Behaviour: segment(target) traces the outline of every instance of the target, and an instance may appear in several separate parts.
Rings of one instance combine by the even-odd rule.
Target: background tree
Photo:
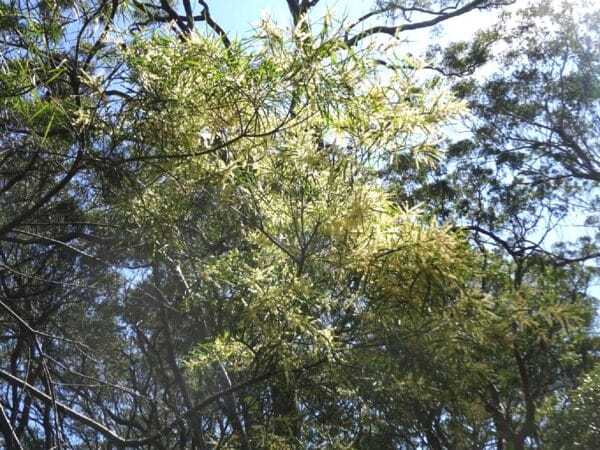
[[[453,43],[441,53],[442,58],[431,65],[438,73],[453,77],[455,93],[469,102],[473,114],[466,123],[473,133],[472,138],[451,143],[447,150],[447,157],[435,171],[426,172],[404,165],[385,175],[398,181],[399,197],[411,201],[424,201],[439,221],[453,221],[459,231],[468,232],[473,243],[483,253],[482,270],[490,273],[481,281],[481,290],[493,298],[494,311],[502,310],[502,323],[511,325],[513,331],[503,330],[491,342],[504,344],[490,352],[479,349],[477,372],[469,377],[476,379],[483,367],[494,368],[484,387],[468,386],[471,392],[477,392],[496,439],[495,447],[538,445],[555,445],[557,434],[546,434],[553,426],[543,426],[548,404],[552,404],[552,415],[560,416],[563,407],[571,401],[569,390],[587,378],[579,378],[593,366],[589,351],[596,346],[593,318],[594,303],[589,297],[597,256],[594,219],[596,183],[594,175],[598,98],[590,89],[598,79],[596,60],[597,11],[572,3],[552,6],[545,1],[513,14],[494,29],[480,32],[472,42]],[[564,242],[565,226],[574,220],[585,226]],[[555,318],[535,326],[535,333],[530,334],[533,317],[547,317],[548,312]],[[580,322],[575,328],[558,318],[568,311]],[[510,262],[497,273],[497,256]],[[510,276],[503,284],[497,285],[499,273]],[[506,297],[512,306],[505,311]],[[444,410],[437,417],[450,417]],[[469,430],[479,430],[481,426],[473,425]],[[509,383],[499,390],[497,384]],[[567,134],[563,120],[569,123]],[[483,76],[477,69],[483,65]]]

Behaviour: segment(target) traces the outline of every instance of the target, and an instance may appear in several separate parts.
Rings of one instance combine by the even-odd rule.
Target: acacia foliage
[[[468,243],[468,229],[437,223],[436,210],[401,198],[403,190],[423,180],[408,173],[431,174],[439,155],[442,127],[465,111],[465,105],[420,71],[416,62],[400,55],[396,41],[371,38],[431,25],[420,13],[446,20],[459,12],[497,4],[489,1],[414,4],[415,18],[403,11],[406,24],[357,31],[358,24],[397,10],[393,1],[349,26],[328,16],[313,24],[308,13],[318,2],[288,2],[293,24],[288,28],[263,19],[249,38],[231,39],[214,20],[205,1],[197,12],[184,0],[181,14],[169,2],[139,4],[114,2],[97,5],[80,2],[2,3],[2,43],[8,54],[2,73],[3,154],[1,231],[2,247],[2,343],[0,430],[5,448],[102,448],[304,448],[309,447],[404,448],[516,447],[551,441],[561,429],[579,429],[581,417],[557,407],[593,364],[587,327],[592,321],[592,299],[585,294],[591,273],[575,260],[556,262],[552,255],[504,253]],[[591,398],[586,377],[577,398]],[[203,20],[212,31],[202,34],[194,24]]]

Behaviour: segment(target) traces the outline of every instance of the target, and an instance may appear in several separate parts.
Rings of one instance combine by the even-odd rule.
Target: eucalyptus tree
[[[435,220],[454,222],[456,231],[465,233],[482,256],[482,277],[479,282],[483,297],[504,328],[502,332],[488,335],[496,327],[487,321],[492,317],[475,313],[476,321],[459,334],[477,350],[473,372],[466,371],[465,353],[442,360],[437,372],[458,357],[462,370],[473,383],[432,382],[429,389],[444,387],[454,394],[440,397],[428,421],[442,447],[464,446],[452,440],[470,434],[468,446],[483,448],[493,441],[496,448],[559,445],[558,433],[548,416],[556,418],[571,415],[560,426],[570,421],[571,430],[597,426],[594,416],[574,425],[568,404],[579,401],[579,390],[570,390],[589,379],[597,357],[597,331],[594,327],[595,299],[591,296],[597,271],[596,212],[597,182],[595,178],[598,102],[595,86],[598,80],[597,52],[598,12],[593,6],[574,2],[558,5],[537,1],[505,18],[493,29],[480,31],[472,41],[452,44],[436,56],[432,50],[430,66],[438,76],[450,77],[457,95],[467,100],[472,114],[466,121],[471,137],[450,143],[446,148],[447,158],[433,171],[424,172],[400,161],[383,175],[396,184],[400,200],[426,203]],[[576,231],[566,226],[574,220],[581,226]],[[485,344],[481,336],[494,337]],[[469,348],[459,346],[462,353]]]

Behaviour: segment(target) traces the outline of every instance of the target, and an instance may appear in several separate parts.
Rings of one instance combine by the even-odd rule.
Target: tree
[[[0,78],[0,108],[2,119],[0,134],[2,152],[0,233],[2,266],[0,270],[2,333],[3,377],[1,427],[6,448],[20,448],[22,439],[29,446],[50,448],[60,440],[61,420],[57,413],[57,399],[64,400],[58,372],[71,369],[68,356],[80,346],[63,332],[62,315],[86,302],[84,311],[93,308],[94,299],[111,278],[110,271],[103,270],[103,262],[96,256],[98,245],[103,241],[103,217],[99,217],[93,191],[88,189],[90,167],[103,156],[101,143],[92,139],[92,129],[80,120],[80,115],[98,106],[94,97],[94,80],[88,77],[102,50],[102,41],[108,29],[101,27],[92,32],[93,20],[108,22],[115,14],[117,5],[106,2],[95,5],[81,4],[81,23],[68,13],[75,5],[67,2],[59,4],[20,2],[3,2],[0,6],[1,49],[3,56]],[[65,44],[66,30],[76,33],[76,38]],[[26,384],[40,392],[37,398],[23,388]]]
[[[447,159],[433,172],[392,170],[385,176],[397,181],[399,198],[427,203],[438,221],[453,220],[458,231],[466,232],[483,256],[481,288],[503,329],[496,333],[488,315],[480,316],[468,327],[469,341],[477,347],[475,370],[468,379],[482,379],[482,385],[467,384],[466,390],[443,403],[431,420],[439,430],[437,440],[447,447],[456,446],[456,429],[439,427],[460,416],[460,425],[480,435],[468,438],[469,446],[484,448],[494,438],[496,448],[521,448],[538,445],[551,446],[560,441],[552,425],[547,423],[548,403],[555,408],[550,415],[559,418],[577,391],[569,391],[584,381],[594,362],[589,350],[597,346],[593,324],[594,300],[588,296],[595,269],[592,263],[598,256],[595,239],[584,235],[575,242],[556,242],[554,235],[564,222],[592,212],[596,185],[594,178],[597,98],[590,89],[598,75],[594,60],[597,15],[591,8],[579,14],[571,3],[553,8],[545,1],[513,15],[519,20],[504,22],[494,29],[480,32],[473,41],[451,44],[432,67],[438,73],[454,77],[454,91],[469,102],[472,114],[468,122],[474,138],[454,142],[447,146]],[[484,76],[476,69],[489,62]],[[467,413],[460,399],[469,398]],[[441,385],[448,389],[453,384],[445,379]],[[484,415],[472,414],[472,406]],[[478,401],[468,392],[477,392]],[[500,255],[503,268],[497,266]],[[586,222],[593,229],[593,219]]]
[[[329,16],[313,20],[318,1],[288,1],[289,28],[262,19],[252,36],[239,39],[228,36],[212,15],[207,1],[195,6],[185,0],[179,5],[170,2],[2,4],[0,23],[7,60],[0,77],[5,122],[0,223],[3,332],[0,351],[8,362],[0,366],[0,444],[8,448],[299,448],[314,447],[401,448],[522,447],[550,442],[568,421],[557,406],[574,397],[594,363],[587,327],[593,320],[592,299],[584,293],[592,277],[583,253],[549,253],[498,231],[529,212],[522,204],[495,203],[507,209],[501,221],[467,223],[475,215],[450,202],[451,213],[437,206],[441,195],[426,182],[453,165],[437,166],[444,125],[466,111],[438,79],[427,79],[415,58],[400,57],[396,34],[429,27],[471,10],[501,6],[503,2],[379,2],[371,13],[350,22]],[[483,203],[495,201],[488,183],[462,192],[482,192]],[[462,180],[450,179],[457,191]]]

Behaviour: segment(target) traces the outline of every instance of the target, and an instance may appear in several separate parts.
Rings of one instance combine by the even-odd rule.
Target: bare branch
[[[221,39],[226,48],[231,46],[231,42],[227,35],[225,31],[218,23],[214,21],[210,13],[208,4],[203,0],[199,0],[199,5],[203,6],[203,10],[200,16],[202,20],[204,20],[217,34]]]
[[[122,438],[100,423],[83,414],[78,412],[61,402],[57,401],[55,403],[56,409],[81,423],[88,426],[98,432],[108,440],[118,445],[124,449],[127,445],[127,440]],[[0,378],[12,385],[21,388],[31,395],[48,405],[53,405],[53,398],[49,395],[41,391],[32,385],[0,368]]]
[[[0,403],[0,428],[2,431],[8,449],[23,450],[23,448],[19,440],[15,430],[7,416],[5,412],[4,408]]]
[[[489,5],[489,0],[474,0],[462,7],[449,12],[429,12],[437,16],[429,20],[392,26],[375,26],[362,31],[356,35],[345,40],[346,45],[350,47],[354,46],[364,39],[377,34],[386,34],[391,36],[395,36],[401,32],[426,28],[431,27],[449,19],[462,15],[476,9],[480,9]],[[364,16],[354,23],[353,28],[374,15],[370,13]],[[506,3],[496,3],[493,5],[502,5]]]

